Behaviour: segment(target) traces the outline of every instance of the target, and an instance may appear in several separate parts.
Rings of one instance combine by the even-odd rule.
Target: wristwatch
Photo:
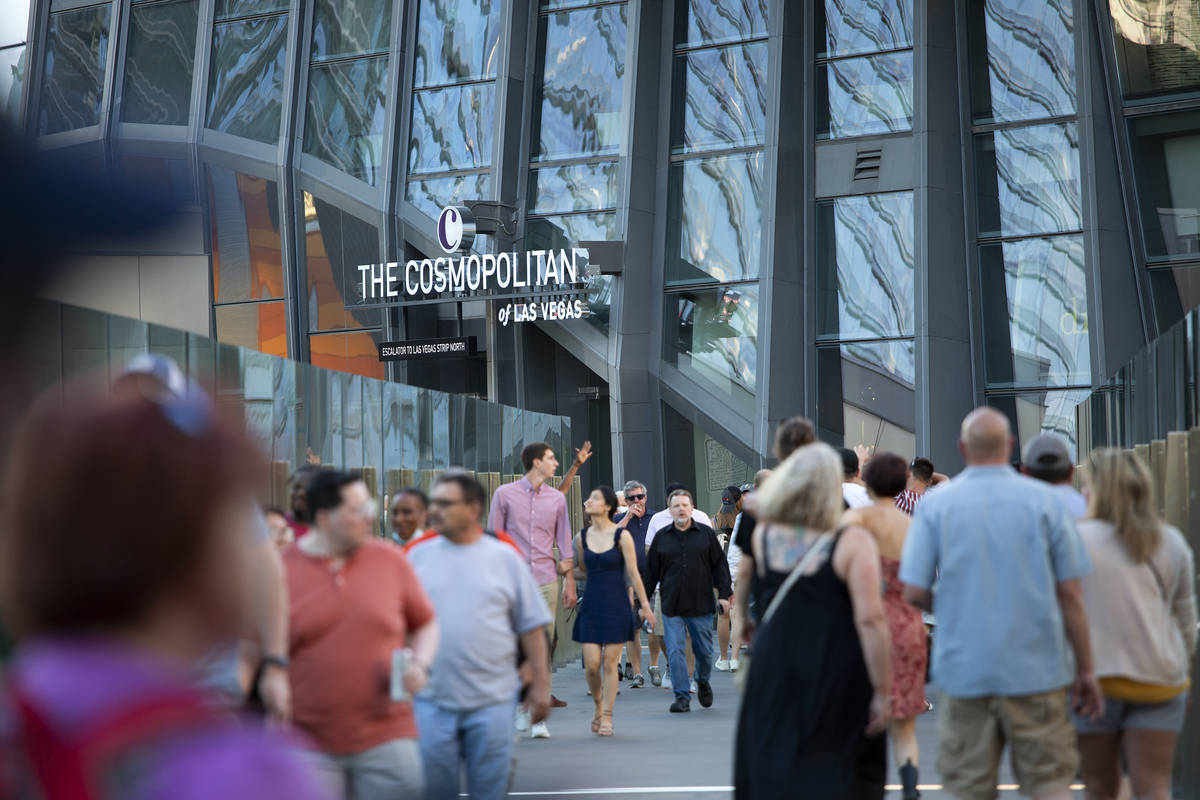
[[[284,671],[289,669],[290,663],[287,657],[273,654],[267,654],[261,658],[260,663],[263,668],[270,667],[275,667]]]

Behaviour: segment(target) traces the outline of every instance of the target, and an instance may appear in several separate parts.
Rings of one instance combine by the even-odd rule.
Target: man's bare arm
[[[904,583],[902,593],[904,601],[920,609],[928,612],[932,611],[933,600],[932,593],[929,589],[925,589]]]
[[[581,467],[590,457],[592,453],[592,447],[590,441],[585,441],[581,448],[576,449],[576,456],[570,468],[564,477],[558,488],[564,495],[568,493],[575,477]]]

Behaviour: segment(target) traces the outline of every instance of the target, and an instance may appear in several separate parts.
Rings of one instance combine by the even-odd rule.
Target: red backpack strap
[[[169,735],[209,727],[219,723],[221,715],[206,704],[201,696],[189,691],[151,697],[102,719],[75,737],[66,738],[52,726],[29,699],[14,689],[11,693],[17,712],[24,748],[37,783],[46,800],[102,800],[98,787],[109,766],[123,754],[141,745],[149,744]]]

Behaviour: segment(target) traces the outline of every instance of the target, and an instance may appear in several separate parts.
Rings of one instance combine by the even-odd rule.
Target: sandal
[[[611,712],[606,712],[602,714],[600,723],[597,730],[598,735],[603,736],[613,736],[613,731],[612,716]]]
[[[591,729],[593,733],[599,733],[601,725],[601,712],[597,710],[593,719],[591,722]]]

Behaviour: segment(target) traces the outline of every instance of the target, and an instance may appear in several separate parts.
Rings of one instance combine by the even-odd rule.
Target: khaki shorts
[[[545,629],[548,635],[547,650],[551,666],[550,675],[552,684],[553,666],[553,646],[557,620],[560,594],[559,581],[548,584],[541,585],[539,589],[545,602],[549,609],[552,621]]]
[[[1069,718],[1067,690],[1063,689],[1034,695],[1011,697],[956,698],[944,696],[939,706],[938,726],[939,750],[937,765],[948,793],[961,799],[995,798],[999,764],[1006,744],[1010,747],[1012,767],[1023,794],[1032,795],[1068,787],[1076,776],[1079,762],[1074,728]]]
[[[656,590],[653,601],[655,618],[655,623],[653,627],[653,635],[663,637],[664,635],[664,626],[660,594]]]

